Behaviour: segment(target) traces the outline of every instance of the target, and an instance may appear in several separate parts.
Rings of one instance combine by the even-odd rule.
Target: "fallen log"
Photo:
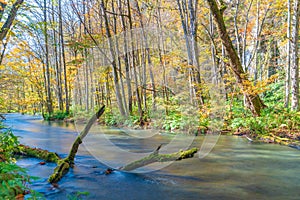
[[[102,106],[97,113],[92,116],[84,128],[74,142],[68,156],[64,159],[62,159],[58,161],[58,165],[54,170],[53,174],[49,177],[48,181],[51,183],[57,183],[68,171],[70,167],[73,167],[74,163],[74,159],[79,147],[79,146],[82,142],[83,138],[87,135],[89,131],[92,126],[100,116],[104,113],[105,107],[106,106]]]
[[[58,163],[61,159],[56,153],[47,151],[48,150],[42,150],[44,149],[30,147],[26,145],[21,144],[16,148],[14,149],[14,153],[18,155],[21,155],[30,157],[34,157],[42,159],[47,162],[51,162]]]
[[[198,149],[197,148],[193,148],[183,151],[182,150],[178,152],[169,154],[159,154],[159,150],[161,146],[159,146],[155,151],[148,156],[133,162],[119,169],[126,171],[131,171],[138,168],[148,165],[155,162],[161,162],[176,161],[184,159],[193,157],[196,152],[197,154]]]

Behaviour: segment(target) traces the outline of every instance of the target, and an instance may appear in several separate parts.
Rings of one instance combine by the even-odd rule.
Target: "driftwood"
[[[54,170],[53,174],[49,177],[48,181],[51,183],[57,183],[68,171],[70,167],[73,167],[74,163],[74,159],[77,152],[80,144],[81,144],[83,139],[88,133],[90,129],[96,120],[104,113],[105,107],[106,106],[102,106],[96,114],[95,114],[91,117],[83,130],[76,139],[73,144],[68,156],[64,159],[58,161],[58,165]]]

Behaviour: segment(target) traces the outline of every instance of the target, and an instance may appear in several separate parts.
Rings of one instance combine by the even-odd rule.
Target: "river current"
[[[41,193],[48,199],[67,199],[76,196],[76,192],[89,192],[88,196],[83,194],[82,199],[104,199],[119,200],[128,199],[132,200],[173,199],[179,200],[194,199],[231,199],[300,199],[300,178],[299,174],[300,160],[300,151],[289,147],[271,144],[249,143],[244,137],[226,136],[221,136],[212,150],[206,157],[200,159],[197,155],[193,158],[174,162],[157,170],[146,173],[132,173],[120,171],[114,171],[109,176],[103,173],[108,167],[105,160],[97,159],[91,154],[91,150],[83,145],[80,148],[75,160],[75,166],[58,184],[58,189],[47,182],[47,178],[53,171],[55,164],[51,163],[40,165],[41,160],[34,158],[22,158],[17,161],[18,165],[27,168],[30,175],[40,177],[37,181],[32,182],[31,187]],[[78,133],[74,125],[70,124],[54,122],[45,122],[39,117],[17,114],[7,114],[5,124],[10,127],[15,135],[20,136],[21,143],[57,152],[61,157],[65,157]],[[146,152],[151,152],[160,144],[166,144],[173,138],[166,134],[160,134],[148,139],[133,139],[117,129],[112,129],[114,133],[107,136],[116,146],[128,150]],[[117,161],[122,159],[109,151],[110,147],[100,143],[93,145],[100,145],[99,153],[105,151],[106,159],[110,158]],[[201,147],[204,137],[198,135],[191,146]]]

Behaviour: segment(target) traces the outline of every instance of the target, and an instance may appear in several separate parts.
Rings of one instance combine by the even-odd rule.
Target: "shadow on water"
[[[142,174],[138,174],[115,171],[109,175],[102,173],[108,168],[92,156],[81,146],[75,161],[76,166],[60,181],[58,188],[53,188],[47,181],[48,176],[52,173],[55,164],[51,163],[44,165],[39,165],[40,160],[33,158],[24,158],[17,160],[19,165],[28,169],[30,175],[41,177],[40,179],[32,183],[32,188],[44,194],[47,199],[65,199],[79,191],[86,191],[90,194],[82,198],[85,199],[187,199],[298,199],[300,195],[300,175],[298,177],[300,161],[299,155],[300,151],[284,146],[268,144],[251,144],[239,137],[221,136],[217,144],[209,155],[201,160],[196,157],[182,161],[176,162],[158,171]],[[20,137],[22,143],[58,152],[63,158],[67,154],[71,145],[77,134],[74,128],[63,123],[53,123],[44,122],[38,117],[15,114],[8,114],[6,124],[12,127],[13,132]],[[115,144],[121,148],[132,149],[145,147],[147,153],[160,143],[168,142],[169,138],[165,136],[159,136],[153,140],[134,141],[124,136],[116,134],[111,137]],[[203,137],[197,137],[193,144],[198,147],[202,144]]]

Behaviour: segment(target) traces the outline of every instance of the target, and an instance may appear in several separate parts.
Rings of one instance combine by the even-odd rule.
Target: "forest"
[[[135,130],[158,130],[171,133],[196,136],[213,134],[245,136],[249,141],[259,141],[265,143],[279,144],[300,149],[299,74],[299,26],[300,4],[298,0],[156,0],[0,0],[0,118],[4,123],[8,113],[41,116],[46,121],[83,124],[105,104],[106,110],[96,122],[107,127],[129,128]],[[0,161],[11,163],[15,162],[10,154],[18,144],[16,136],[9,131],[1,134],[0,153]],[[17,171],[23,171],[15,166]],[[1,177],[4,172],[0,170]]]

